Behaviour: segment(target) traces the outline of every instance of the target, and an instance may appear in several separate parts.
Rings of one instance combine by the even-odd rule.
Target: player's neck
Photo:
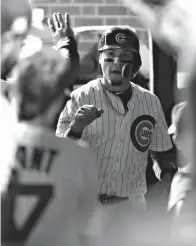
[[[66,102],[67,102],[67,98],[62,94],[55,100],[52,101],[51,104],[48,108],[43,111],[45,112],[40,113],[37,115],[32,119],[28,121],[28,123],[36,127],[40,127],[51,131],[51,133],[55,133],[56,127],[58,120],[60,114],[64,107]]]
[[[128,80],[127,83],[124,84],[119,86],[114,86],[110,85],[110,84],[107,80],[107,79],[103,77],[101,80],[101,83],[104,88],[112,93],[122,93],[131,89],[131,84]]]

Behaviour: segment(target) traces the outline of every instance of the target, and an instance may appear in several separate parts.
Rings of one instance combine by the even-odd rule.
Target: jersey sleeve
[[[168,131],[168,127],[166,121],[161,104],[158,98],[156,97],[155,101],[156,105],[156,113],[157,111],[156,123],[154,127],[150,148],[150,150],[159,152],[166,151],[172,148],[173,147],[170,136],[169,135],[167,132]]]
[[[86,103],[84,92],[83,94],[77,94],[76,92],[71,94],[71,99],[68,101],[60,115],[57,125],[56,132],[56,136],[59,137],[64,137],[66,132],[69,128],[70,127],[70,123],[74,120],[75,115],[78,109]],[[88,141],[88,134],[87,128],[85,128],[82,134],[81,139],[87,141]]]
[[[79,107],[79,105],[77,101],[73,95],[72,95],[71,99],[68,101],[60,115],[57,125],[56,134],[56,136],[60,137],[64,137],[64,135],[66,131],[69,127],[70,123],[73,121],[75,114],[77,111]]]

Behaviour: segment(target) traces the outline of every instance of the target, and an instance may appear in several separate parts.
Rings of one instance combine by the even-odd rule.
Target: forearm
[[[153,169],[157,178],[160,180],[162,180],[162,179],[165,174],[169,174],[172,178],[173,177],[177,170],[176,161],[176,151],[173,147],[172,149],[168,151],[160,152],[150,151],[151,156],[153,163]]]
[[[87,140],[88,138],[88,130],[87,128],[91,123],[102,115],[104,111],[101,109],[97,109],[95,106],[91,105],[84,105],[80,107],[79,108],[74,117],[74,118],[70,124],[70,129],[66,132],[65,136],[71,137],[75,139],[77,139],[81,138]],[[84,135],[83,133],[84,131]]]
[[[68,124],[66,118],[63,114],[63,116],[60,115],[60,118],[59,118],[56,130],[56,136],[59,137],[64,137],[66,131],[68,131],[69,127],[69,122]]]
[[[72,139],[77,140],[81,138],[82,137],[82,133],[75,133],[75,132],[70,129],[72,128],[70,128],[65,132],[64,136],[65,138],[68,137]]]
[[[74,124],[74,120],[70,125],[70,126],[66,131],[64,135],[64,137],[68,137],[72,139],[77,140],[81,138],[83,133],[83,130],[85,129],[75,126]]]
[[[71,85],[72,84],[75,82],[79,68],[79,56],[77,46],[77,42],[76,44],[75,38],[71,37],[63,37],[65,38],[61,38],[56,44],[55,47],[60,53],[65,60],[66,61],[66,65],[65,70],[66,68],[66,74],[65,83],[68,84],[70,80]]]
[[[76,59],[79,64],[79,55],[77,47],[77,45],[76,41],[74,37],[65,37],[63,38],[62,38],[58,41],[56,42],[55,47],[56,49],[60,51],[60,52],[63,56],[63,57],[67,58]]]

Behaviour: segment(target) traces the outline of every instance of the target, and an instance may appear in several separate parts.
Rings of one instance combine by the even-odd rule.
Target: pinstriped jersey
[[[67,104],[61,114],[58,123],[56,132],[57,136],[63,137],[70,123],[73,119],[76,112],[81,105],[93,105],[104,110],[103,115],[86,127],[81,138],[88,141],[92,150],[96,154],[99,171],[98,175],[100,186],[100,193],[107,193],[108,195],[127,196],[131,197],[145,194],[146,190],[146,180],[145,176],[149,149],[156,151],[166,151],[173,147],[170,138],[167,132],[167,126],[163,111],[159,100],[154,94],[136,85],[131,82],[132,90],[132,96],[128,103],[128,110],[126,111],[120,98],[114,94],[104,89],[100,79],[96,79],[72,92],[71,99]]]

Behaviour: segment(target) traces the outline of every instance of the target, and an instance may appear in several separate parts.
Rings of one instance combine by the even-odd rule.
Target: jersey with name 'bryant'
[[[47,246],[52,245],[60,246],[65,245],[80,246],[77,235],[85,235],[92,234],[91,225],[91,220],[97,204],[97,187],[95,165],[95,159],[91,150],[82,143],[82,145],[70,139],[57,138],[50,130],[26,124],[19,124],[16,128],[16,157],[12,156],[15,163],[16,183],[13,187],[15,194],[15,199],[13,211],[7,211],[8,206],[3,208],[3,213],[9,212],[8,216],[13,216],[14,228],[11,223],[7,229],[11,231],[10,237],[5,240],[20,245],[24,244],[28,246],[37,245]]]

